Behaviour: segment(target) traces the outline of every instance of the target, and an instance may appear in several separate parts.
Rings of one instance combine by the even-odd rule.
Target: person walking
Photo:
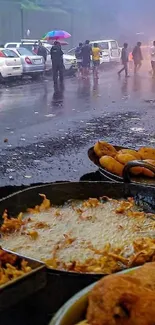
[[[63,72],[64,68],[63,59],[63,54],[64,54],[61,48],[60,42],[56,41],[54,43],[54,47],[53,45],[50,52],[51,56],[52,64],[53,77],[54,85],[56,88],[58,84],[58,78],[59,76],[60,83],[63,84],[63,78],[64,80]]]
[[[84,45],[83,44],[81,55],[82,53],[82,60],[83,74],[83,78],[87,79],[89,74],[90,69],[90,65],[91,59],[92,49],[90,45],[90,41],[88,40],[87,39]]]
[[[125,72],[125,77],[129,77],[128,72],[128,44],[126,43],[124,43],[124,46],[122,50],[121,57],[123,67],[118,73],[119,77],[124,70]]]
[[[150,50],[151,59],[151,63],[153,75],[153,78],[155,78],[155,42],[154,40],[153,45]]]
[[[100,63],[100,59],[101,55],[102,54],[100,49],[98,45],[98,43],[94,43],[92,50],[92,54],[93,68],[93,74],[95,79],[98,79],[98,75]]]
[[[47,52],[46,48],[42,45],[41,41],[39,41],[39,47],[38,45],[37,55],[38,55],[43,57],[46,64],[47,56]]]
[[[77,63],[78,72],[78,76],[79,78],[82,74],[82,48],[83,44],[80,42],[78,47],[77,47],[75,51],[75,55]]]
[[[134,65],[134,74],[136,74],[139,69],[140,69],[142,65],[143,55],[142,57],[141,46],[141,42],[138,42],[136,46],[134,48],[132,53],[133,57]]]

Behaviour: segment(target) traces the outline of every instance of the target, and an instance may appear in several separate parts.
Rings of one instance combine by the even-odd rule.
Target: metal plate
[[[99,169],[100,174],[104,177],[104,180],[116,182],[124,182],[124,181],[123,177],[118,176],[108,171],[100,165],[98,156],[96,155],[94,151],[94,147],[91,147],[88,151],[88,156],[89,158]],[[151,178],[139,175],[137,176],[132,176],[131,174],[131,181],[137,183],[144,184],[148,185],[155,186],[155,178]],[[116,146],[113,147],[118,151],[122,149],[134,149],[132,148],[128,148]]]
[[[28,265],[32,268],[32,271],[14,280],[10,281],[3,285],[0,285],[0,312],[1,312],[5,309],[7,309],[16,304],[27,297],[45,287],[47,279],[46,274],[46,268],[44,264],[40,262],[33,260],[33,259],[23,257],[15,253],[13,253],[14,255],[18,256],[18,261],[20,261],[24,258],[24,260],[28,261]],[[8,250],[6,250],[7,252],[12,253]]]

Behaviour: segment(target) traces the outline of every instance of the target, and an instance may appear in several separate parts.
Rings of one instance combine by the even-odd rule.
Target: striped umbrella
[[[50,40],[55,40],[66,39],[72,36],[67,32],[62,30],[54,30],[52,31],[51,31],[44,35],[42,39],[45,40],[49,41]]]

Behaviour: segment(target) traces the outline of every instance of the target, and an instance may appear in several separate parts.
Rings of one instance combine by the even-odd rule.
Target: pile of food
[[[26,261],[23,259],[21,260],[15,255],[7,252],[1,248],[0,249],[0,285],[6,284],[6,283],[19,277],[31,271],[31,267],[29,266],[28,265],[27,261]]]
[[[33,209],[28,209],[27,213],[18,215],[18,218],[8,218],[7,211],[4,212],[3,219],[3,223],[0,228],[1,236],[1,246],[27,257],[43,261],[51,268],[76,272],[109,274],[124,269],[141,264],[155,259],[155,239],[152,235],[155,231],[155,215],[146,213],[140,210],[132,197],[125,200],[117,200],[106,197],[102,197],[98,199],[92,198],[84,201],[80,200],[71,200],[60,206],[51,205],[49,200],[42,194],[43,200],[42,206],[37,206]]]
[[[94,149],[94,151],[97,156],[99,159],[100,165],[108,171],[121,177],[122,176],[124,167],[128,162],[136,160],[141,160],[154,166],[155,166],[155,149],[151,148],[144,147],[139,149],[138,151],[130,149],[123,149],[118,151],[110,144],[103,141],[99,141],[95,144]],[[130,172],[134,175],[144,175],[148,177],[155,177],[154,173],[148,169],[143,167],[133,167]]]
[[[114,275],[110,275],[100,280],[95,286],[90,293],[88,299],[88,306],[86,316],[86,320],[78,324],[79,325],[89,324],[90,325],[154,325],[155,319],[155,263],[148,263],[138,269],[128,273],[129,274]]]

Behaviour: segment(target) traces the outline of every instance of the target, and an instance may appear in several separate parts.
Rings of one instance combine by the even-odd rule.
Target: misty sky
[[[155,39],[155,0],[120,0],[121,2],[119,17],[119,24],[129,30],[137,32],[143,32],[147,34],[148,36],[153,37],[153,35]],[[117,2],[119,0],[113,0]]]

